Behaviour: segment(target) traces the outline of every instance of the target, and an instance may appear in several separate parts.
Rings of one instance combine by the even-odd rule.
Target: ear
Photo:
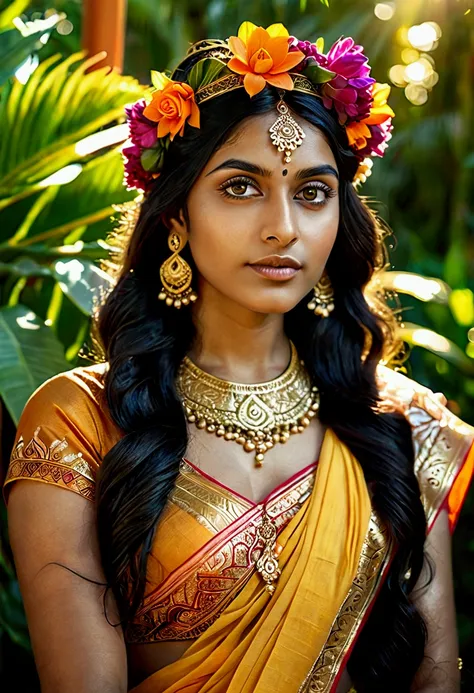
[[[184,214],[183,210],[179,210],[178,214],[171,216],[164,220],[164,222],[169,231],[177,233],[183,240],[186,243],[188,240],[188,226]]]

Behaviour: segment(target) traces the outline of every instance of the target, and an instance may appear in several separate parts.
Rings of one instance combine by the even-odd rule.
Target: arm
[[[428,636],[425,657],[416,677],[411,693],[457,693],[460,689],[460,673],[458,669],[458,649],[451,563],[451,538],[449,528],[448,513],[443,509],[436,520],[426,542],[426,551],[431,561],[434,571],[434,576],[428,587],[423,588],[429,576],[428,569],[424,569],[412,596],[416,606],[425,620]]]
[[[89,582],[52,562],[57,562],[97,582],[106,582],[101,567],[96,531],[94,504],[75,493],[46,484],[17,481],[12,486],[8,503],[9,532],[30,632],[34,654],[43,693],[124,693],[127,689],[127,673],[126,652],[121,628],[110,626],[104,614],[103,601],[104,587]],[[111,624],[119,621],[114,601],[111,596],[107,603],[107,614]]]

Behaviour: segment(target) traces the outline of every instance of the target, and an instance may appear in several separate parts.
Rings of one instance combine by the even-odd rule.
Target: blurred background
[[[349,35],[365,47],[375,79],[392,85],[390,103],[396,113],[394,135],[384,159],[375,161],[373,173],[361,190],[394,232],[388,241],[391,264],[382,281],[389,297],[401,310],[400,330],[411,354],[405,371],[418,381],[446,394],[452,411],[474,425],[474,159],[474,3],[467,0],[396,0],[377,4],[371,0],[177,0],[14,0],[0,0],[0,381],[1,471],[5,474],[16,425],[25,401],[37,386],[56,373],[85,363],[79,353],[87,341],[91,313],[98,295],[111,282],[102,262],[113,249],[113,231],[119,212],[117,206],[129,203],[136,194],[124,189],[120,147],[127,135],[122,107],[143,95],[149,83],[149,70],[171,68],[192,41],[207,37],[225,38],[235,33],[244,18],[265,26],[280,20],[299,39],[325,38],[326,48],[341,35]],[[39,693],[20,597],[8,545],[5,510],[1,505],[0,602],[0,685],[3,692]],[[463,691],[474,691],[474,492],[472,488],[454,537],[454,570],[461,654],[464,660]],[[109,56],[93,56],[105,45]]]

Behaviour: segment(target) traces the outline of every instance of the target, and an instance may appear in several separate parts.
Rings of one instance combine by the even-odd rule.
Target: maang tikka
[[[289,108],[283,99],[284,92],[279,92],[280,100],[276,107],[279,114],[278,118],[269,130],[271,141],[277,147],[278,151],[284,153],[283,163],[291,163],[291,155],[294,150],[302,144],[305,137],[305,133],[296,121],[290,114]]]
[[[159,300],[164,300],[168,306],[180,307],[196,301],[198,297],[191,287],[192,277],[192,271],[190,265],[178,254],[185,244],[177,232],[170,232],[168,239],[168,245],[173,254],[160,266],[160,276],[162,283],[162,289],[158,296]]]

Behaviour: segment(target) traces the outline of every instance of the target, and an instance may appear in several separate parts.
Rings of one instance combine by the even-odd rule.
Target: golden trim
[[[197,105],[199,105],[221,94],[232,91],[244,87],[241,76],[235,73],[231,73],[222,77],[208,85],[204,86],[195,93],[195,101]]]
[[[192,466],[183,460],[180,465],[180,472],[176,481],[175,487],[170,496],[169,500],[196,519],[202,525],[211,532],[215,534],[225,529],[252,507],[252,504],[239,497],[222,487],[218,487],[215,483],[209,480],[194,470]]]
[[[195,101],[197,105],[209,100],[224,93],[232,91],[240,88],[244,88],[243,80],[241,75],[234,73],[230,73],[221,77],[210,84],[203,87],[195,93]],[[321,96],[317,88],[306,76],[296,73],[289,73],[293,81],[293,91],[304,93],[317,97]]]
[[[135,644],[161,641],[194,639],[206,630],[219,616],[255,571],[255,566],[264,549],[264,543],[258,532],[262,520],[264,503],[252,507],[235,521],[235,527],[230,526],[215,536],[181,566],[171,574],[146,597],[134,622],[128,625],[125,636],[128,644]],[[309,497],[314,484],[315,472],[313,467],[307,474],[297,480],[292,487],[283,487],[281,491],[267,501],[265,512],[279,533]]]
[[[374,510],[373,510],[362,549],[357,572],[347,596],[336,617],[325,645],[297,693],[329,693],[345,657],[357,635],[371,601],[375,597],[382,582],[391,557],[393,544],[388,535],[388,531]]]
[[[95,495],[95,474],[93,468],[83,457],[82,452],[72,452],[66,438],[56,439],[48,446],[40,437],[41,427],[37,427],[30,441],[26,444],[21,434],[13,450],[4,486],[17,480],[24,479],[29,479],[46,483],[52,483],[77,493],[93,502]]]

